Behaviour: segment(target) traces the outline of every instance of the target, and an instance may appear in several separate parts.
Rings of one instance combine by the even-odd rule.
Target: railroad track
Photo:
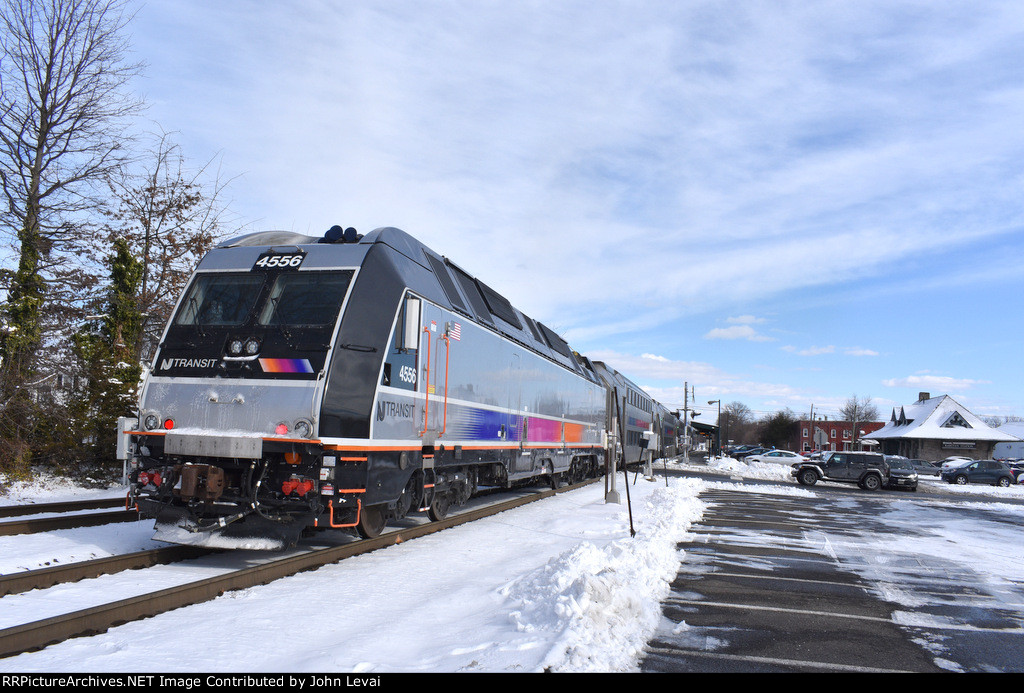
[[[463,511],[442,520],[386,532],[378,537],[309,551],[174,587],[16,626],[0,630],[0,658],[40,649],[74,637],[101,633],[116,625],[157,615],[170,610],[211,600],[224,593],[264,584],[305,571],[312,570],[348,558],[404,542],[511,509],[603,480],[599,478],[556,490],[548,489],[502,502]],[[184,559],[164,556],[143,556],[153,551],[122,557],[126,562],[136,561],[138,567]],[[88,571],[112,572],[116,559],[98,559],[81,565],[82,580]],[[67,581],[74,571],[61,574],[58,569],[46,569],[30,572],[43,580]],[[32,577],[26,575],[20,585],[32,585]],[[12,575],[10,585],[14,587],[16,575]],[[197,547],[174,547],[180,549]]]
[[[17,518],[0,521],[0,536],[34,533],[89,526],[132,521],[139,519],[139,513],[133,509],[125,509],[125,500],[116,498],[58,503],[35,504],[0,507],[0,518]],[[57,513],[55,516],[26,518],[21,516]],[[81,512],[104,508],[122,508],[105,512]]]
[[[126,570],[140,569],[189,559],[216,552],[218,550],[200,547],[176,545],[143,551],[77,562],[69,564],[19,572],[0,576],[0,597],[11,594],[16,594],[35,589],[44,589],[58,585],[120,572]]]
[[[123,508],[125,504],[125,498],[101,498],[95,499],[63,502],[0,506],[0,518],[4,518],[27,515],[50,513],[74,512],[84,510],[108,508]]]

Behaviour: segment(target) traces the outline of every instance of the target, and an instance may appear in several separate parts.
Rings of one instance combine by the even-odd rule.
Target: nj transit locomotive
[[[130,463],[130,500],[156,522],[158,538],[174,542],[272,548],[292,545],[306,528],[352,528],[364,536],[377,536],[388,521],[423,509],[435,521],[486,485],[504,487],[538,477],[572,482],[598,474],[604,468],[609,432],[622,430],[620,452],[628,462],[637,461],[650,437],[657,454],[673,453],[679,420],[614,369],[578,355],[551,329],[519,312],[500,294],[397,228],[380,228],[364,236],[334,226],[323,238],[276,232],[250,234],[215,247],[199,264],[168,325],[140,394],[138,418],[120,435],[119,448]]]

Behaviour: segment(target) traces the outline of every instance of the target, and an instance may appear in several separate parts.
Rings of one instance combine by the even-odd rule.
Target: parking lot
[[[700,497],[709,505],[700,524],[694,526],[691,540],[679,546],[685,555],[670,598],[663,603],[663,621],[641,668],[653,672],[708,671],[753,672],[825,671],[830,672],[1024,672],[1024,505],[994,497],[933,493],[865,492],[853,487],[821,484],[808,491],[793,483],[741,482],[721,477]]]

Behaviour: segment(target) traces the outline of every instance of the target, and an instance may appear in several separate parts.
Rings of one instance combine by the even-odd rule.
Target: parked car
[[[941,471],[941,464],[924,460],[916,459],[910,459],[909,461],[919,475],[922,475],[938,477]]]
[[[734,458],[742,460],[751,455],[755,455],[771,451],[771,448],[757,447],[744,451],[732,454]]]
[[[899,456],[892,456],[886,455],[884,458],[889,468],[889,479],[884,483],[885,488],[916,491],[918,486],[918,474],[914,466],[908,458]]]
[[[948,457],[940,463],[940,477],[943,472],[969,464],[974,461],[973,459],[964,457]]]
[[[1012,462],[1008,464],[1009,468],[1017,483],[1024,484],[1024,462],[1017,460],[1019,461]]]
[[[990,484],[1007,487],[1014,483],[1014,478],[1008,465],[994,460],[977,460],[958,466],[953,466],[943,469],[940,476],[944,481],[959,484],[977,483],[982,484]]]
[[[793,464],[791,473],[801,485],[810,486],[821,480],[857,484],[863,489],[872,491],[880,489],[888,481],[889,469],[882,454],[865,452],[826,452],[820,460],[808,460]]]
[[[744,458],[744,462],[769,462],[786,464],[790,464],[805,461],[805,457],[797,453],[783,450],[773,450],[765,453],[749,455]]]

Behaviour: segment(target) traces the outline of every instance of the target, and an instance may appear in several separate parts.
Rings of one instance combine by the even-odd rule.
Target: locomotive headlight
[[[302,438],[312,438],[313,430],[313,426],[311,422],[305,419],[300,419],[295,422],[292,428],[295,435]]]
[[[228,346],[228,352],[233,356],[238,356],[242,353],[244,344],[241,339],[232,339]]]
[[[254,338],[246,341],[244,347],[246,354],[251,356],[259,353],[260,345],[259,341]]]

